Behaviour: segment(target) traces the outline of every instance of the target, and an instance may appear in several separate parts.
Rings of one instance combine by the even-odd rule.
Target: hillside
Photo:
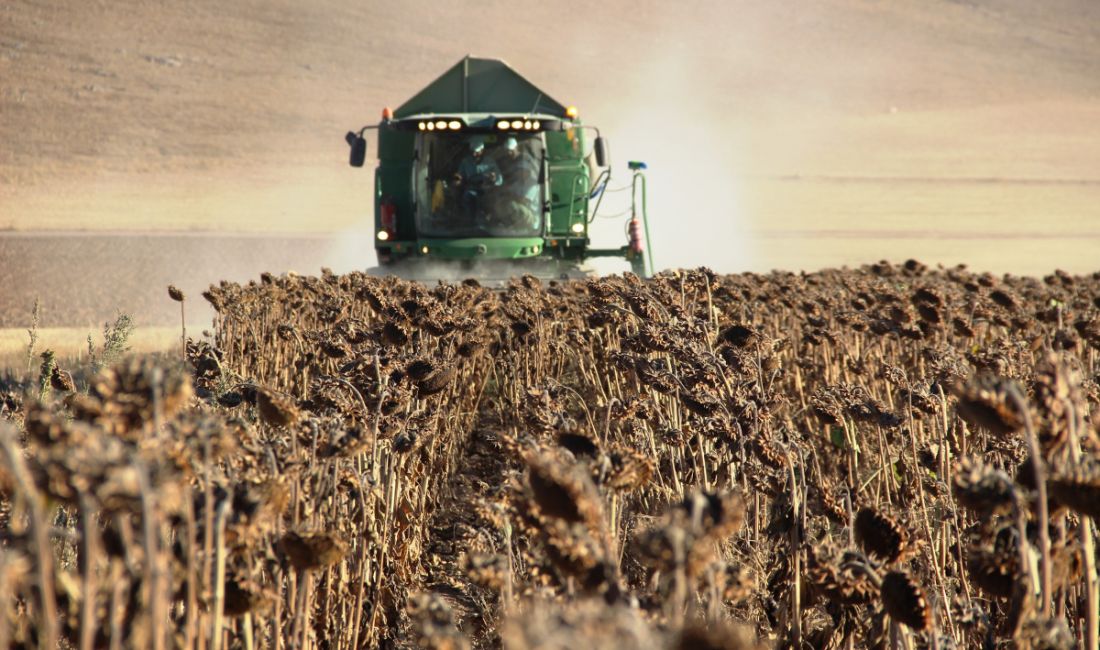
[[[914,209],[928,230],[951,230],[962,216],[990,217],[1025,236],[1047,200],[1027,189],[1010,203],[1027,206],[1022,212],[977,214],[965,206],[982,203],[982,189],[963,195],[934,185],[925,204],[911,204],[911,191],[806,185],[791,188],[789,180],[876,179],[1074,182],[1077,194],[1059,195],[1068,207],[1049,218],[1071,230],[1095,219],[1100,165],[1100,6],[1087,0],[1035,3],[1013,0],[871,2],[860,0],[824,0],[798,9],[773,3],[703,2],[686,5],[650,2],[519,4],[494,0],[449,9],[424,0],[403,3],[273,2],[194,3],[8,0],[0,11],[0,228],[336,231],[363,226],[370,175],[345,167],[344,131],[376,120],[382,106],[398,104],[467,52],[501,57],[604,129],[619,160],[645,158],[653,169],[655,226],[666,264],[699,258],[676,238],[685,218],[730,240],[809,230],[862,230],[868,213],[896,233]],[[988,230],[984,222],[966,225],[971,232]]]

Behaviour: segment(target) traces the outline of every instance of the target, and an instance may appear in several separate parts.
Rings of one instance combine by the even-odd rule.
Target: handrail
[[[637,190],[640,183],[641,191],[641,206],[642,220],[645,236],[646,258],[643,262],[646,277],[652,275],[653,271],[653,266],[651,242],[648,220],[646,197],[646,178],[640,169],[634,169],[631,187],[631,209],[632,219],[637,218]]]
[[[573,177],[572,187],[570,188],[569,213],[569,220],[572,221],[574,217],[578,214],[578,210],[576,206],[577,202],[586,199],[589,191],[587,184],[587,178],[584,174],[578,173]],[[587,214],[581,214],[582,218],[587,222]],[[587,208],[587,201],[583,207]],[[580,186],[580,192],[578,192],[578,186]]]

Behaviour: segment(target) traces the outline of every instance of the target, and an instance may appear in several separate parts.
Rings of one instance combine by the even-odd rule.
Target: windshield
[[[542,188],[539,182],[539,171],[543,154],[542,140],[538,134],[486,134],[422,133],[416,169],[417,229],[423,236],[456,238],[475,237],[536,237],[542,235]]]

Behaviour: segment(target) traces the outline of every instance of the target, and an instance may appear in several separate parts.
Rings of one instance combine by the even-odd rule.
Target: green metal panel
[[[563,132],[546,132],[546,150],[549,163],[549,171],[548,175],[551,197],[550,232],[551,236],[563,237],[572,234],[570,228],[572,224],[587,219],[587,197],[590,189],[587,166],[583,163],[584,139],[582,129],[570,129]]]
[[[567,160],[583,160],[585,141],[583,129],[573,128],[558,132],[546,132],[546,148],[548,159],[552,162]]]
[[[390,198],[395,204],[397,213],[397,240],[414,240],[416,236],[415,222],[413,212],[412,167],[414,152],[414,134],[383,129],[378,131],[379,164],[375,173],[376,182],[375,207],[375,230],[381,229],[379,205],[384,197]],[[376,240],[374,245],[389,245]]]
[[[411,163],[388,163],[380,164],[376,171],[376,185],[377,193],[376,198],[375,217],[376,229],[380,229],[380,212],[379,205],[384,198],[390,198],[395,205],[397,214],[397,239],[403,240],[416,238],[415,224],[413,214],[413,194],[411,188]]]
[[[551,198],[550,235],[562,237],[570,235],[571,224],[586,221],[589,184],[587,168],[579,163],[551,165],[549,179]]]
[[[378,145],[379,151],[378,156],[381,161],[412,161],[414,156],[414,150],[415,134],[410,132],[403,132],[381,127],[378,131]]]
[[[486,59],[467,56],[445,73],[394,111],[394,116],[398,118],[427,113],[443,114],[468,113],[538,113],[563,116],[566,108],[539,89],[502,61],[495,59]]]

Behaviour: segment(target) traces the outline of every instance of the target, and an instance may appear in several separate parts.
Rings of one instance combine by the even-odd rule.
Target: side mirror
[[[349,164],[353,167],[361,167],[364,165],[367,147],[366,141],[362,136],[350,131],[346,134],[345,138],[350,147]]]
[[[597,137],[594,144],[594,151],[597,165],[601,167],[606,167],[608,164],[608,154],[606,141],[601,137]]]

